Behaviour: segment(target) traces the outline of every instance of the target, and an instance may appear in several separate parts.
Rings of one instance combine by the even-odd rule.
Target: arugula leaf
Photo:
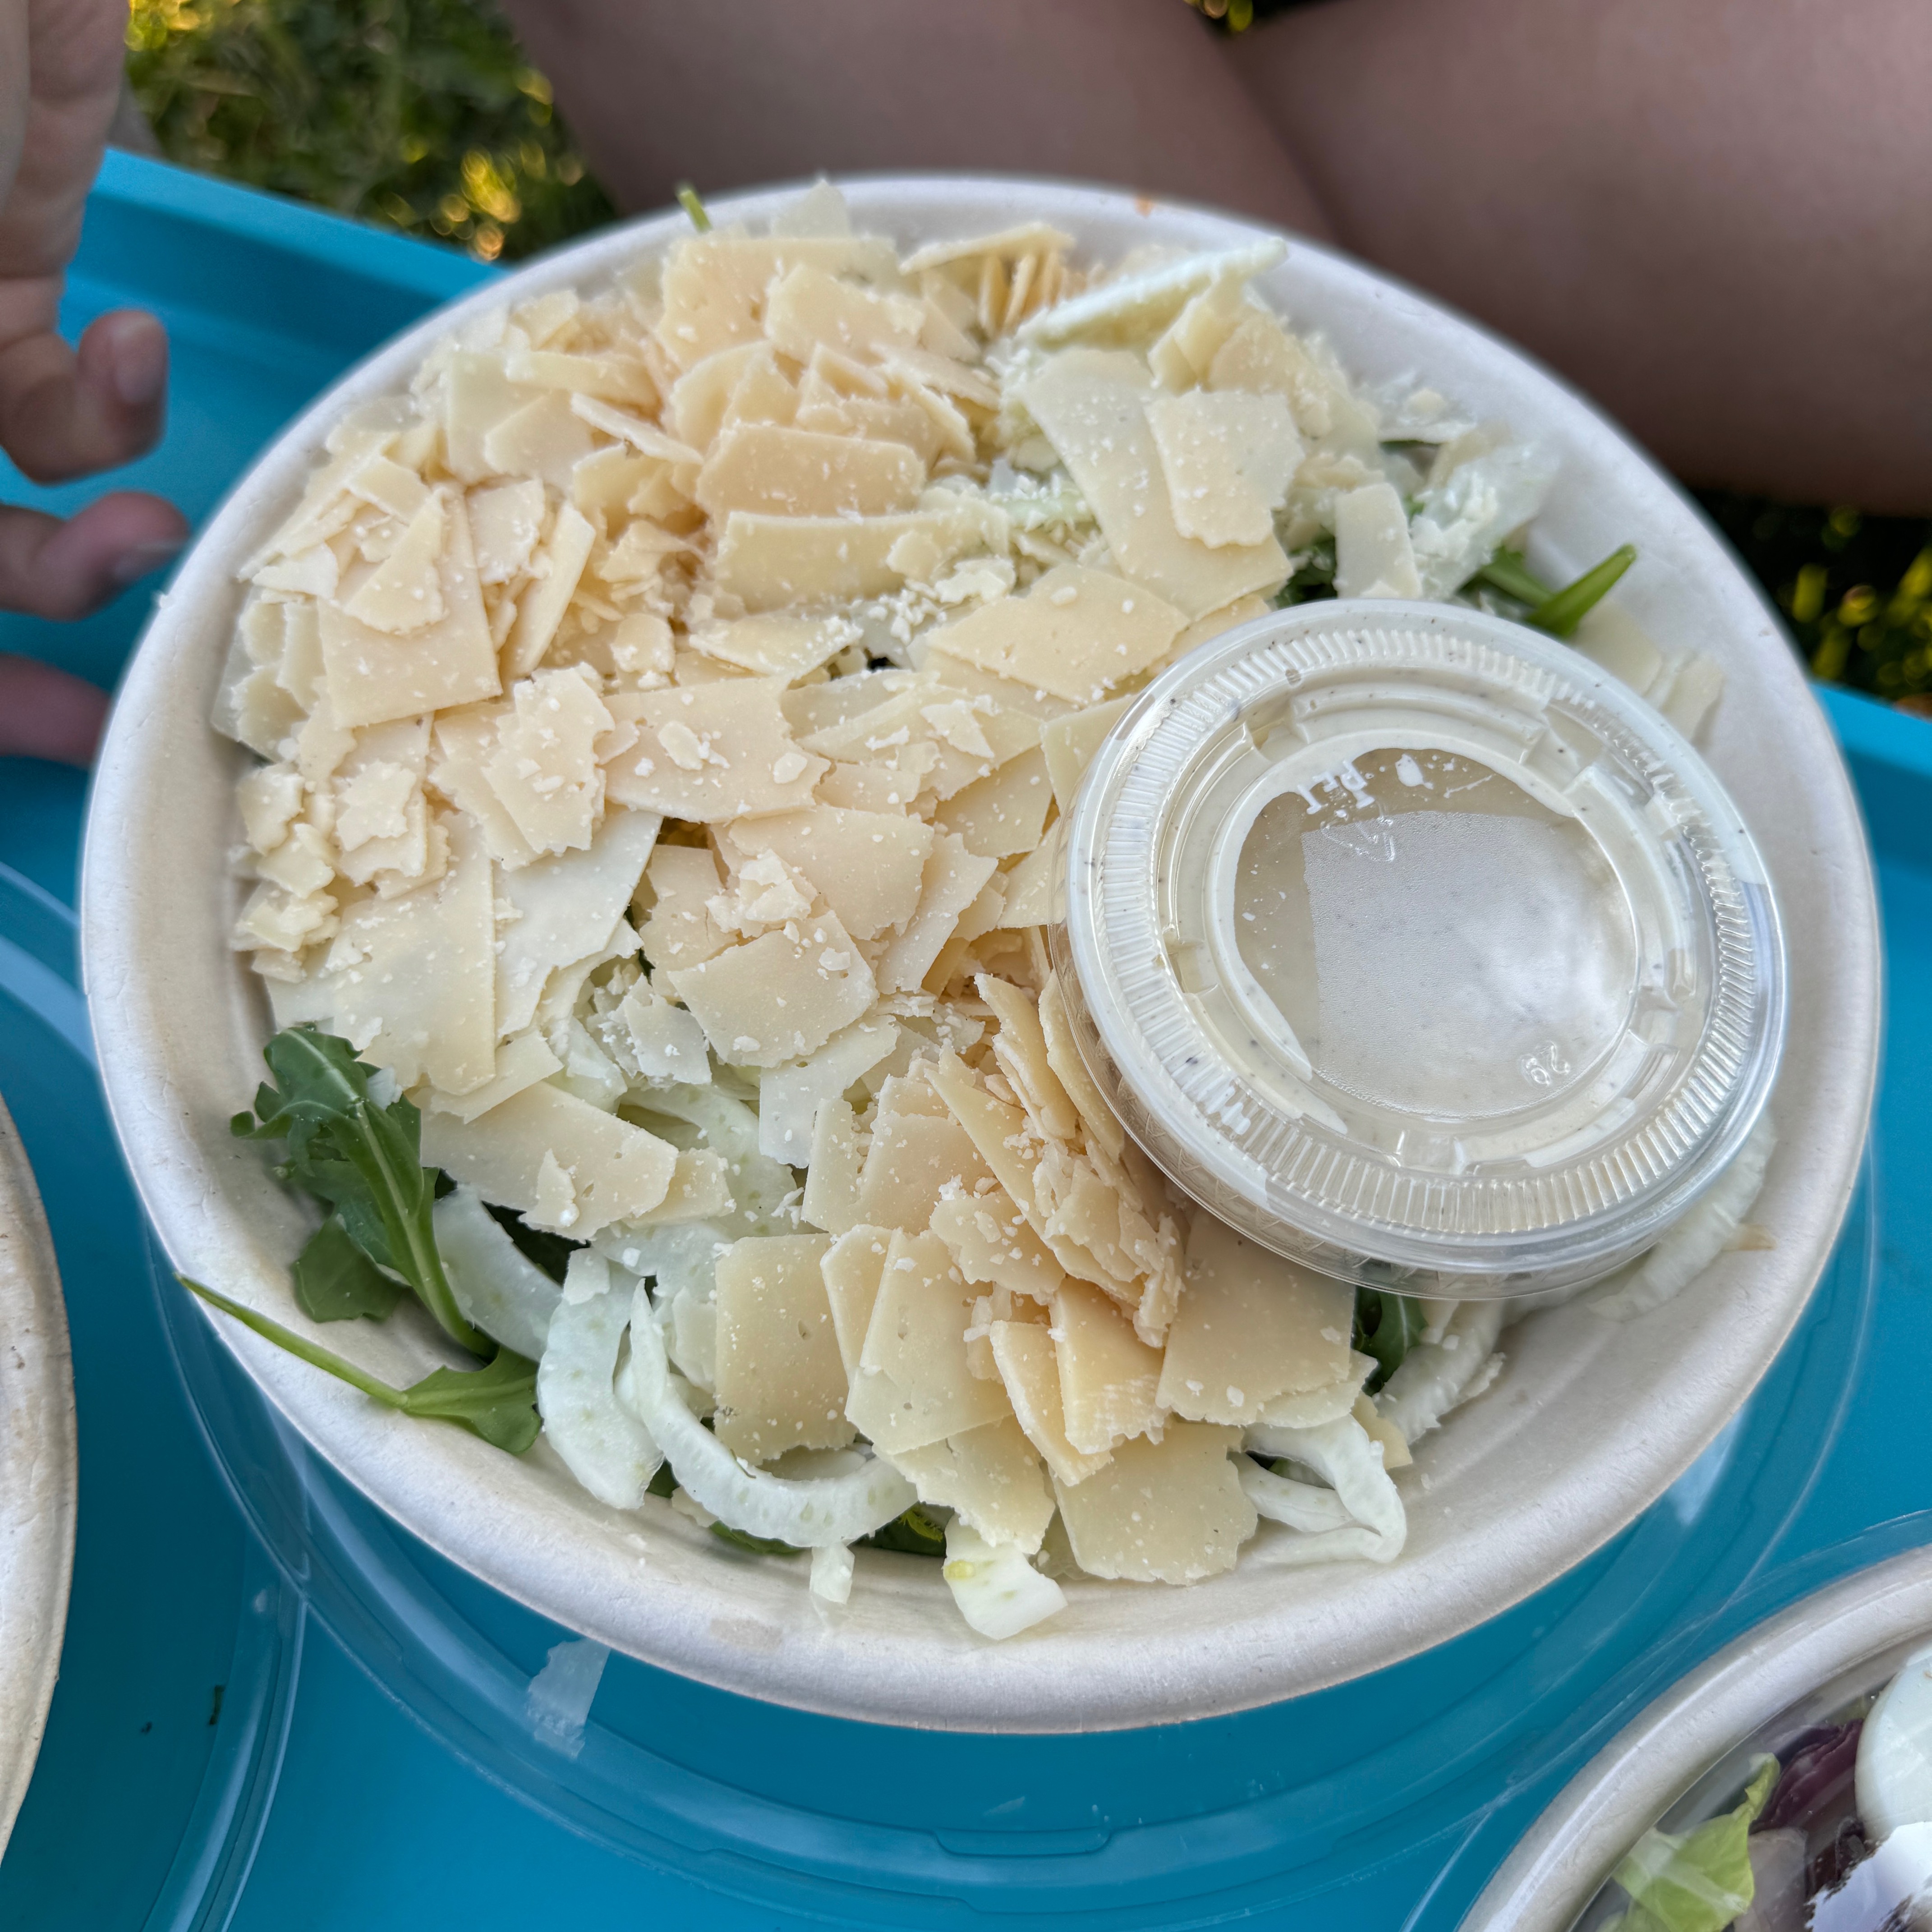
[[[485,1202],[484,1209],[506,1232],[523,1254],[554,1281],[560,1284],[564,1280],[571,1255],[586,1244],[574,1241],[565,1236],[532,1227],[513,1209]]]
[[[184,1276],[178,1277],[188,1290],[293,1354],[352,1386],[382,1405],[414,1416],[452,1420],[508,1453],[520,1454],[533,1443],[541,1426],[536,1406],[536,1364],[501,1348],[487,1366],[470,1372],[440,1367],[407,1389],[398,1390],[268,1317]]]
[[[728,1544],[754,1554],[796,1556],[804,1553],[801,1548],[776,1539],[760,1538],[735,1528],[718,1520],[710,1525],[710,1533]]]
[[[1318,537],[1306,550],[1294,554],[1300,560],[1274,599],[1276,608],[1288,608],[1303,602],[1333,596],[1336,560],[1335,542],[1331,535]]]
[[[1636,547],[1626,544],[1566,586],[1546,597],[1528,613],[1526,622],[1562,640],[1573,637],[1581,621],[1636,560]]]
[[[712,225],[707,212],[694,186],[688,182],[678,184],[675,191],[676,200],[686,212],[696,231],[700,233],[710,232]]]
[[[255,1106],[259,1125],[240,1113],[230,1123],[237,1136],[286,1141],[289,1157],[277,1171],[280,1177],[331,1204],[351,1240],[374,1264],[400,1276],[452,1339],[475,1354],[488,1357],[495,1346],[460,1314],[440,1260],[431,1219],[438,1173],[421,1165],[419,1113],[406,1096],[380,1105],[369,1094],[370,1070],[358,1061],[349,1043],[306,1023],[276,1034],[263,1052],[274,1082],[258,1088]]]
[[[661,1463],[647,1484],[647,1493],[666,1499],[669,1498],[677,1486],[676,1474],[668,1459]]]
[[[1755,1884],[1748,1852],[1749,1829],[1770,1797],[1780,1769],[1775,1757],[1763,1758],[1738,1807],[1679,1836],[1654,1829],[1646,1832],[1612,1874],[1631,1899],[1631,1906],[1618,1922],[1624,1932],[1724,1932],[1753,1902]]]
[[[403,1294],[402,1288],[380,1270],[356,1245],[338,1216],[332,1213],[307,1244],[292,1267],[293,1287],[297,1303],[312,1320],[326,1322],[365,1317],[380,1322],[387,1318]]]
[[[946,1553],[944,1529],[922,1507],[915,1504],[871,1534],[857,1540],[856,1546],[868,1547],[943,1559]]]
[[[1388,1292],[1358,1288],[1356,1298],[1354,1347],[1374,1358],[1378,1365],[1366,1385],[1371,1394],[1384,1385],[1409,1352],[1420,1340],[1426,1324],[1420,1300]]]

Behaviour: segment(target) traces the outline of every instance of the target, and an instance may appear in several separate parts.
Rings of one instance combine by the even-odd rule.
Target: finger
[[[93,685],[35,660],[0,653],[0,756],[29,756],[83,766],[92,764],[110,707],[107,694]]]
[[[0,352],[0,444],[23,473],[38,482],[56,482],[124,464],[152,447],[164,428],[169,353],[165,329],[157,317],[130,309],[100,316],[82,334],[76,350],[50,331],[25,336]]]
[[[159,498],[138,493],[118,491],[98,500],[66,522],[34,511],[0,508],[0,606],[56,620],[85,616],[172,558],[185,542],[188,526],[178,511]]]

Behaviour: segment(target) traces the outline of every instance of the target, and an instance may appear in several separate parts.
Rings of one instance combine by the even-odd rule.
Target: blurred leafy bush
[[[484,260],[524,256],[608,220],[614,212],[555,114],[548,82],[525,62],[502,18],[478,0],[134,0],[128,33],[130,82],[169,160],[375,221],[410,234],[454,242]]]

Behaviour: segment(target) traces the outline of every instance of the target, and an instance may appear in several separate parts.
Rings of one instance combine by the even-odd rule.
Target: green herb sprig
[[[276,1170],[280,1178],[328,1203],[333,1211],[296,1263],[296,1289],[304,1311],[316,1320],[386,1316],[394,1306],[396,1281],[411,1289],[454,1341],[479,1357],[491,1354],[494,1345],[462,1316],[440,1259],[431,1218],[438,1174],[420,1162],[420,1114],[405,1096],[380,1105],[370,1094],[370,1073],[347,1042],[306,1023],[278,1033],[263,1051],[273,1079],[257,1089],[254,1114],[236,1114],[230,1129],[238,1138],[286,1141],[287,1158]]]
[[[267,1316],[184,1276],[178,1278],[189,1291],[294,1355],[346,1382],[382,1405],[413,1416],[457,1422],[499,1448],[520,1455],[534,1442],[541,1424],[535,1405],[536,1364],[502,1348],[486,1366],[467,1372],[441,1366],[406,1389],[398,1389]]]
[[[1500,549],[1474,579],[1529,607],[1523,621],[1564,641],[1572,638],[1585,616],[1602,599],[1637,560],[1635,546],[1624,544],[1567,586],[1554,590],[1528,570],[1522,554],[1506,548]]]
[[[1353,1345],[1356,1350],[1372,1358],[1378,1366],[1369,1378],[1366,1388],[1372,1393],[1382,1387],[1421,1337],[1426,1324],[1420,1300],[1384,1291],[1357,1289]]]

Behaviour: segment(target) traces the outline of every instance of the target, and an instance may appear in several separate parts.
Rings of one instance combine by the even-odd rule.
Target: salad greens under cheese
[[[1004,1636],[1054,1613],[1065,1574],[1182,1584],[1230,1568],[1264,1520],[1269,1561],[1393,1560],[1406,1534],[1397,1471],[1415,1439],[1494,1378],[1502,1308],[1354,1292],[1256,1249],[1171,1192],[1112,1115],[1079,1059],[1046,948],[1060,819],[1093,752],[1142,684],[1182,652],[1276,605],[1316,596],[1470,598],[1574,640],[1692,730],[1719,689],[1705,660],[1666,658],[1604,595],[1631,561],[1626,549],[1562,588],[1534,575],[1518,548],[1553,478],[1542,454],[1414,381],[1363,389],[1319,338],[1294,334],[1252,290],[1282,243],[1076,268],[1070,238],[1040,223],[898,254],[821,186],[765,234],[700,231],[588,294],[564,287],[475,316],[426,356],[409,390],[349,414],[287,518],[254,555],[215,722],[260,758],[237,788],[250,891],[234,929],[274,1010],[269,1082],[236,1128],[280,1150],[278,1173],[326,1210],[293,1269],[294,1300],[311,1323],[388,1318],[406,1291],[480,1366],[391,1389],[298,1331],[206,1288],[209,1300],[386,1406],[457,1421],[514,1453],[538,1435],[610,1510],[673,1508],[751,1550],[809,1552],[812,1589],[843,1601],[860,1543],[934,1554],[973,1628]]]

